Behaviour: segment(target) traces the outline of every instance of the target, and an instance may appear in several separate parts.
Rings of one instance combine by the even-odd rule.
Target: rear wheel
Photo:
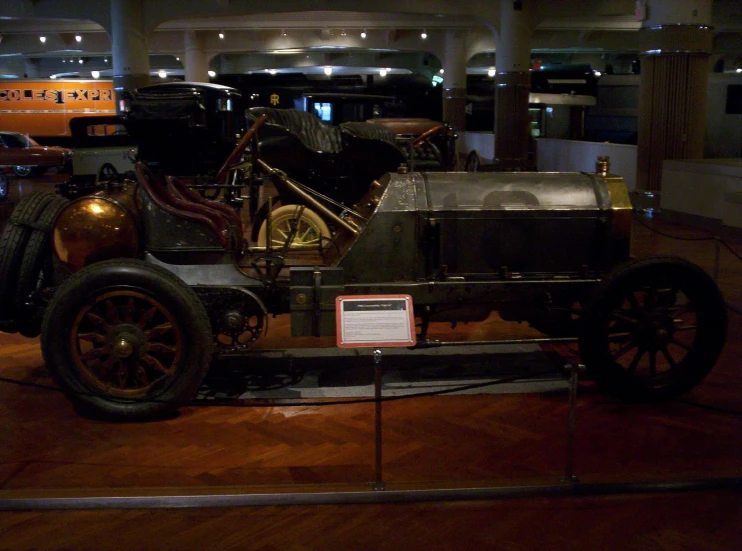
[[[727,327],[726,306],[718,288],[709,275],[696,265],[676,257],[653,257],[629,264],[602,282],[596,289],[585,316],[580,342],[580,351],[591,375],[602,388],[619,398],[630,401],[654,401],[672,399],[692,389],[710,372],[723,349]]]
[[[165,269],[135,260],[113,260],[88,266],[67,280],[57,291],[45,314],[42,330],[42,349],[46,363],[57,383],[74,403],[110,418],[126,420],[141,420],[174,410],[177,406],[195,395],[208,369],[212,352],[212,333],[207,313],[201,301],[184,282]]]
[[[283,205],[272,212],[271,221],[271,246],[275,249],[281,249],[292,232],[293,225],[296,225],[296,231],[289,249],[317,249],[322,245],[322,241],[331,237],[329,229],[323,219],[315,212],[307,208],[302,209],[297,205]],[[257,241],[258,246],[267,246],[267,219],[261,225]]]

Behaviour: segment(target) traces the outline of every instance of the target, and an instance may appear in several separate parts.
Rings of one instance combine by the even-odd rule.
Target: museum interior
[[[729,550],[742,548],[742,6],[737,0],[382,0],[370,3],[345,0],[80,0],[4,0],[0,13],[0,550],[91,549],[286,549]]]

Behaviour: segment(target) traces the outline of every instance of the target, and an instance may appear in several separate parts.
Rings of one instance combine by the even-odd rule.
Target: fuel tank
[[[365,229],[339,262],[348,282],[418,281],[447,279],[550,278],[596,276],[629,257],[631,205],[623,178],[606,173],[541,173],[507,172],[497,173],[439,173],[386,174],[357,207],[369,218]]]
[[[65,207],[58,217],[53,229],[52,238],[55,259],[67,273],[73,273],[94,262],[117,258],[134,258],[139,250],[140,229],[141,225],[138,213],[134,203],[134,185],[126,184],[77,199]]]

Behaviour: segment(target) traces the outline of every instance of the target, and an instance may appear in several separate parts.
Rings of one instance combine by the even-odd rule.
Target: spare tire
[[[17,204],[0,237],[0,321],[6,321],[15,319],[15,296],[19,271],[32,229],[41,213],[56,197],[52,192],[41,191],[28,194]]]
[[[51,248],[50,235],[55,221],[59,214],[70,201],[62,197],[56,197],[46,207],[36,221],[36,225],[32,230],[20,264],[15,295],[15,309],[16,323],[18,332],[27,337],[35,337],[39,335],[43,316],[43,304],[39,300],[39,293],[44,286],[48,287],[52,277]]]

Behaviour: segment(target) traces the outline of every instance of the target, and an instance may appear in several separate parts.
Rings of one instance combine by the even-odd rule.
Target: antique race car
[[[114,418],[143,419],[174,409],[195,395],[215,355],[240,355],[264,334],[268,315],[290,314],[293,336],[321,336],[335,333],[335,298],[341,295],[410,295],[420,327],[418,343],[426,343],[429,322],[481,321],[496,309],[504,319],[526,321],[547,335],[579,336],[580,353],[592,377],[607,391],[626,400],[657,400],[675,397],[697,385],[713,367],[723,347],[726,333],[726,305],[714,281],[700,268],[680,258],[662,257],[632,260],[629,254],[631,207],[623,178],[609,174],[604,163],[596,173],[420,173],[401,170],[377,178],[354,207],[327,201],[253,155],[244,155],[262,120],[248,129],[222,170],[244,170],[246,157],[275,184],[303,200],[267,217],[263,245],[254,243],[235,210],[191,192],[180,180],[136,164],[137,181],[110,184],[107,189],[71,202],[44,194],[28,196],[17,207],[0,243],[0,313],[6,331],[14,328],[30,335],[40,332],[44,359],[56,382],[73,402]]]

